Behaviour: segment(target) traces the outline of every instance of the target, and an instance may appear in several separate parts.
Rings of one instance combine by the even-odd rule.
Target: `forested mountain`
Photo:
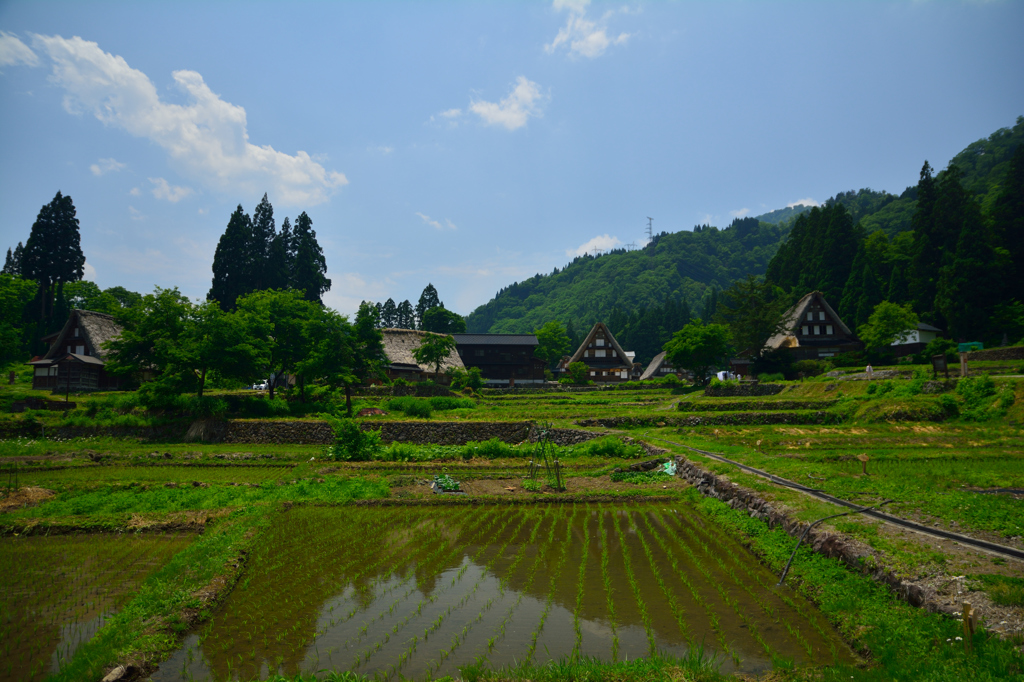
[[[792,230],[798,237],[785,256],[775,264],[778,283],[790,290],[803,286],[824,287],[856,324],[868,315],[874,302],[888,298],[891,289],[896,297],[916,301],[925,318],[943,324],[947,321],[940,311],[956,304],[949,299],[953,274],[946,276],[945,297],[936,307],[937,271],[924,291],[902,293],[907,286],[914,257],[923,268],[920,239],[912,234],[920,186],[914,185],[897,194],[866,189],[838,193],[814,211],[804,206],[781,209],[753,218],[737,220],[725,229],[704,225],[689,231],[660,234],[642,250],[617,250],[600,256],[579,256],[564,268],[508,286],[467,318],[468,331],[500,333],[529,332],[554,319],[580,334],[596,321],[606,321],[643,362],[649,359],[672,334],[680,316],[710,318],[718,291],[751,274],[761,276]],[[957,206],[979,205],[983,220],[991,223],[1001,196],[1005,206],[1008,195],[1003,191],[1014,151],[1024,142],[1024,117],[1017,118],[1016,125],[973,143],[951,160],[961,192],[942,173],[933,180],[946,183],[943,195]],[[799,253],[822,247],[827,242],[832,253],[801,263]],[[961,229],[944,236],[943,247],[953,259]],[[1001,239],[992,257],[1002,258],[1000,249],[1014,249]],[[935,217],[921,224],[934,232]],[[849,286],[851,273],[860,284]],[[803,230],[795,229],[803,218]]]
[[[626,312],[641,311],[669,300],[686,302],[696,308],[711,287],[719,289],[750,273],[763,274],[786,229],[747,218],[736,220],[725,230],[710,226],[697,226],[691,231],[657,234],[644,249],[629,251],[621,249],[597,257],[586,255],[578,257],[563,269],[515,283],[501,290],[491,302],[476,309],[466,320],[469,332],[514,333],[529,332],[549,321],[573,322],[578,330],[607,319],[616,308]]]

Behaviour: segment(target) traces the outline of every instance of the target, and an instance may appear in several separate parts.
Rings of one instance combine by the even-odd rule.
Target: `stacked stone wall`
[[[776,395],[782,392],[786,387],[781,384],[769,384],[712,385],[709,385],[705,390],[704,395],[712,397],[746,397]]]

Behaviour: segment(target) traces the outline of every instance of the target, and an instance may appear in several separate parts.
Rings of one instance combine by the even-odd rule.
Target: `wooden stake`
[[[866,470],[866,465],[870,458],[867,454],[860,454],[855,457],[862,463],[862,475],[868,475],[868,472]]]
[[[964,646],[966,654],[970,652],[973,644],[973,638],[976,622],[976,613],[970,603],[964,602],[962,606],[962,619]]]

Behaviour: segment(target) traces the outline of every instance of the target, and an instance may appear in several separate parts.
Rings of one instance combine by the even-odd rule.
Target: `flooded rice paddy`
[[[14,537],[0,538],[0,572],[3,588],[0,592],[0,680],[42,680],[70,659],[79,645],[89,640],[109,617],[128,601],[145,578],[186,547],[194,536],[189,534],[129,535],[101,535]]]
[[[801,664],[828,664],[852,661],[849,651],[816,608],[786,587],[776,588],[777,578],[697,513],[685,506],[602,504],[524,506],[484,506],[357,508],[295,508],[283,514],[250,557],[243,578],[210,620],[152,676],[153,682],[265,678],[274,673],[290,675],[330,670],[420,679],[458,673],[459,667],[475,663],[496,667],[574,657],[623,660],[659,652],[683,657],[696,646],[719,659],[722,671],[761,671],[783,661]]]

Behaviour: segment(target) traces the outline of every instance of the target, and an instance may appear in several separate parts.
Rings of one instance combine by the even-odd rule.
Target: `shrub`
[[[407,403],[403,411],[407,416],[428,419],[432,417],[432,408],[429,401],[414,400]]]
[[[331,419],[330,421],[335,437],[335,444],[329,450],[327,456],[337,461],[369,461],[383,449],[379,431],[362,431],[356,421],[349,419]]]
[[[758,376],[759,383],[770,383],[784,381],[786,377],[781,373],[770,373],[766,374],[762,374]]]
[[[711,379],[709,386],[713,387],[724,386],[722,387],[735,386],[739,386],[740,384],[739,380],[721,380],[716,377]],[[764,376],[773,376],[771,375],[761,375]]]
[[[414,446],[403,443],[394,442],[388,448],[379,450],[374,456],[374,459],[391,462],[400,462],[421,461],[423,458],[419,456],[418,449]]]
[[[473,457],[483,457],[489,459],[505,458],[514,457],[520,454],[509,445],[496,437],[489,440],[481,442],[470,441],[463,448],[461,452],[463,459],[469,459]]]
[[[603,438],[595,439],[577,446],[573,449],[575,454],[588,455],[598,457],[630,459],[640,458],[644,451],[636,444],[627,444],[615,437],[609,436]]]
[[[811,377],[818,376],[832,370],[834,366],[830,361],[822,360],[806,359],[808,360],[800,360],[793,363],[792,368],[792,372],[802,372],[805,377]]]
[[[471,399],[446,396],[435,396],[428,399],[432,409],[440,411],[459,409],[472,409],[476,407],[476,403]]]
[[[968,408],[977,408],[985,398],[995,395],[996,391],[995,385],[990,376],[986,373],[979,377],[969,377],[961,379],[957,384],[956,391],[957,395],[961,397]]]
[[[450,368],[447,373],[451,376],[451,388],[454,390],[460,390],[467,388],[478,390],[483,387],[485,382],[482,376],[482,370],[478,367],[472,367],[468,369]]]

